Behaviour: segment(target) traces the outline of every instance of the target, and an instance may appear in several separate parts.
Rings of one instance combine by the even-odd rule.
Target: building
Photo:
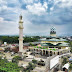
[[[0,52],[4,52],[4,49],[2,48],[0,48]]]
[[[50,56],[55,55],[59,55],[63,54],[68,53],[70,52],[70,48],[69,47],[67,42],[66,44],[67,40],[64,38],[58,37],[56,34],[56,29],[53,27],[52,27],[50,32],[50,36],[46,38],[40,39],[41,43],[40,42],[41,46],[40,48],[40,46],[30,47],[29,48],[30,52],[31,51],[39,52],[41,54],[39,55]]]
[[[19,28],[19,55],[22,55],[23,49],[23,24],[22,15],[20,15]]]

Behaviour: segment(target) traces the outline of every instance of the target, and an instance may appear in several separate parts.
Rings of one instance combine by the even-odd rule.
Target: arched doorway
[[[48,56],[48,51],[46,51],[46,56]]]
[[[45,50],[43,50],[43,55],[45,55]]]
[[[59,53],[59,51],[57,55],[61,54]]]
[[[40,50],[40,55],[42,55],[42,50]]]
[[[50,56],[52,56],[52,51],[50,51]]]
[[[55,51],[54,54],[55,56]]]
[[[38,49],[35,50],[38,51]]]
[[[34,50],[35,52],[35,49]]]

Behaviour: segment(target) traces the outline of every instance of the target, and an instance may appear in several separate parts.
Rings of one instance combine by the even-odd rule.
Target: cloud
[[[2,22],[4,20],[1,16],[0,18],[0,22]]]
[[[3,11],[7,10],[7,5],[6,7],[7,3],[5,0],[0,0],[0,12]]]
[[[14,34],[18,34],[19,30],[18,28],[19,16],[21,14],[23,15],[24,27],[24,34],[28,34],[27,35],[31,34],[36,35],[36,34],[39,35],[49,35],[50,27],[52,26],[56,27],[57,33],[59,35],[68,35],[68,34],[72,35],[71,32],[72,34],[72,27],[71,29],[72,25],[72,4],[71,6],[72,0],[0,0],[0,35],[3,34],[13,35]]]
[[[65,7],[67,8],[72,6],[72,0],[54,0],[54,5],[56,5],[62,8],[66,8]]]
[[[4,4],[7,4],[6,0],[0,0],[0,5],[2,4],[6,5]]]
[[[17,22],[10,21],[6,21],[2,18],[0,18],[0,35],[11,35],[18,34],[18,33],[17,30],[18,32],[18,27]],[[15,32],[15,30],[16,30],[16,31]]]
[[[45,13],[48,7],[47,8],[47,4],[46,1],[43,5],[39,2],[40,3],[35,3],[32,5],[27,5],[26,7],[28,11],[32,13],[37,15],[41,15],[41,14]]]
[[[52,7],[51,6],[50,11],[53,11],[55,9]]]
[[[34,0],[22,0],[25,2],[23,3],[30,4],[28,3],[33,3]]]

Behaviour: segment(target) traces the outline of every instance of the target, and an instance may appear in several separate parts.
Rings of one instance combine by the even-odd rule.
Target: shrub
[[[12,60],[12,62],[17,63],[18,63],[19,60],[21,60],[23,59],[19,56],[15,56]]]
[[[35,65],[37,62],[37,60],[33,59],[32,61]]]
[[[34,69],[35,68],[35,64],[34,64],[30,62],[29,63],[28,67],[27,65],[27,70],[29,70],[29,71]]]
[[[38,65],[45,66],[45,62],[40,61],[39,60]]]
[[[69,69],[72,70],[72,65],[71,63]]]

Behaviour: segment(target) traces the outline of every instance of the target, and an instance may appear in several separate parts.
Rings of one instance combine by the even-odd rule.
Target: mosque
[[[53,26],[50,30],[50,36],[46,38],[42,39],[39,40],[41,41],[40,45],[28,47],[29,51],[33,51],[31,52],[34,53],[36,56],[36,54],[44,56],[50,56],[55,55],[59,55],[67,53],[71,52],[70,51],[70,47],[69,47],[66,39],[58,37],[56,34],[56,30]],[[24,53],[23,46],[23,24],[22,15],[20,15],[19,26],[19,55],[22,55],[23,51]]]
[[[67,40],[65,38],[61,38],[56,35],[56,30],[53,26],[50,30],[50,36],[46,38],[40,39],[41,42],[39,46],[31,47],[29,47],[29,51],[31,51],[35,53],[35,54],[39,54],[43,56],[50,56],[55,55],[59,55],[67,53],[71,52],[70,51],[70,47],[69,47],[67,42],[66,44]]]

